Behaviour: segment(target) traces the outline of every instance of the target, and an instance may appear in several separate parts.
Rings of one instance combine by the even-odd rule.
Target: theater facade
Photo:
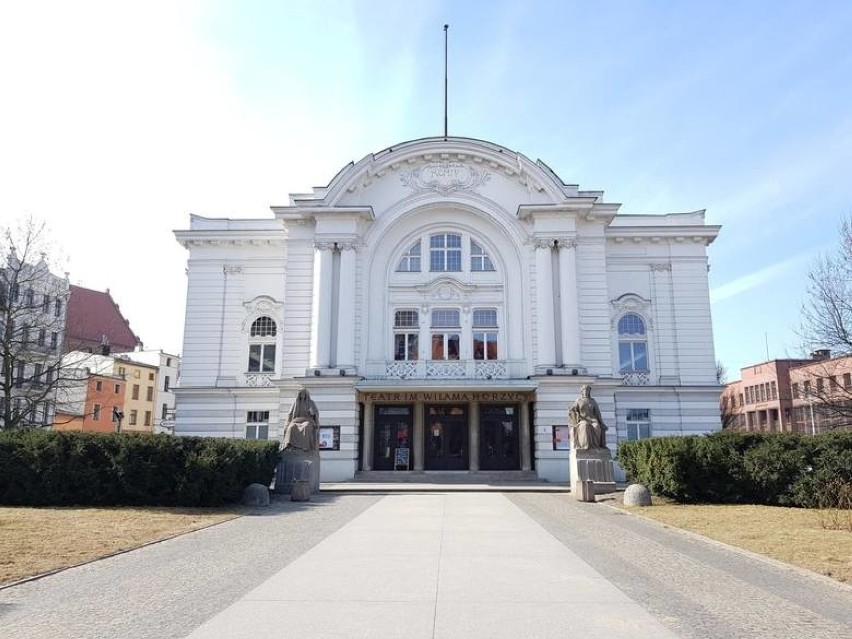
[[[721,426],[709,298],[707,248],[720,229],[704,223],[704,211],[642,215],[618,215],[619,205],[605,202],[603,193],[564,183],[546,164],[487,141],[451,137],[420,139],[399,144],[344,167],[327,186],[294,196],[265,219],[213,219],[192,215],[189,230],[176,231],[177,240],[189,251],[187,304],[181,379],[176,393],[176,434],[276,439],[298,388],[307,387],[319,409],[322,481],[352,480],[358,473],[457,473],[479,478],[490,472],[562,482],[568,480],[568,410],[584,384],[590,384],[607,424],[610,449],[627,439],[712,432]]]

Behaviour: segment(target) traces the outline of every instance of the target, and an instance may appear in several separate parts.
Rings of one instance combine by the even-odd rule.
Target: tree
[[[65,314],[69,289],[68,276],[60,277],[51,271],[50,256],[56,257],[44,224],[28,217],[15,227],[3,228],[0,240],[0,361],[0,429],[46,426],[51,424],[58,390],[66,377],[62,362],[62,344],[65,326]]]
[[[799,397],[807,402],[808,417],[816,429],[816,422],[820,422],[819,430],[852,427],[852,384],[849,377],[852,372],[852,214],[840,223],[838,245],[831,251],[818,257],[807,276],[806,302],[802,306],[799,334],[807,351],[814,353],[816,363],[800,367]],[[800,413],[806,409],[802,405]]]

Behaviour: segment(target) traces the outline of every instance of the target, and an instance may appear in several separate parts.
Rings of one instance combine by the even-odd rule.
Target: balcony
[[[384,378],[391,379],[509,379],[509,366],[505,360],[421,360],[419,361],[386,361]]]
[[[651,385],[651,376],[649,371],[626,371],[622,373],[622,386],[647,386]]]

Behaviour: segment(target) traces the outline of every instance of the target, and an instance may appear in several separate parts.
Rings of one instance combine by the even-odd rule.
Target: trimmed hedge
[[[681,502],[740,503],[807,507],[819,507],[829,486],[838,482],[852,484],[852,431],[828,433],[816,436],[784,433],[743,433],[722,431],[705,436],[656,438],[620,443],[616,458],[630,481],[645,484],[653,494],[670,497]]]
[[[101,434],[27,430],[0,433],[0,505],[135,505],[212,506],[238,501],[244,488],[252,483],[270,484],[278,457],[278,442],[270,441],[135,434]]]

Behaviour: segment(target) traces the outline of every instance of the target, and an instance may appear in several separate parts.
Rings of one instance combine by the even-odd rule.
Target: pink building
[[[772,360],[742,368],[740,380],[727,384],[720,398],[720,407],[724,428],[748,431],[784,432],[819,432],[852,426],[852,355],[831,359],[829,351],[815,351],[810,359],[788,359]]]

